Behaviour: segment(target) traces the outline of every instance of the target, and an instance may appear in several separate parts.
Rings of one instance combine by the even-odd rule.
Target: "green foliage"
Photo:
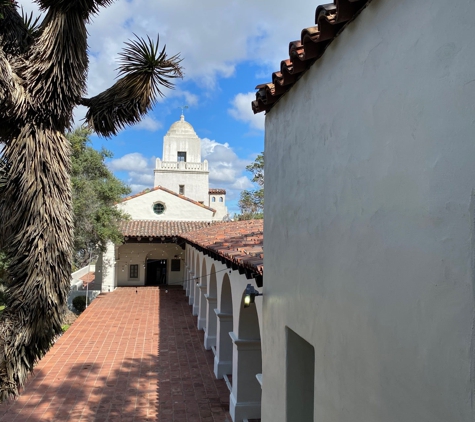
[[[86,308],[86,296],[84,295],[82,296],[78,296],[73,299],[72,303],[74,307],[78,312],[82,313]]]
[[[234,219],[238,220],[261,219],[263,218],[264,201],[264,153],[257,156],[254,162],[246,167],[247,170],[253,174],[252,182],[257,183],[260,188],[255,190],[245,190],[241,192],[240,200],[238,204],[242,214],[235,215]]]
[[[108,241],[119,243],[124,240],[118,228],[119,221],[129,217],[114,206],[125,195],[130,193],[130,189],[121,181],[115,177],[105,164],[104,159],[112,157],[112,153],[104,149],[98,151],[91,147],[89,139],[90,132],[86,129],[80,128],[66,135],[72,145],[72,172],[71,176],[73,195],[74,225],[75,231],[73,264],[77,269],[88,264],[91,256],[100,251],[104,251]]]

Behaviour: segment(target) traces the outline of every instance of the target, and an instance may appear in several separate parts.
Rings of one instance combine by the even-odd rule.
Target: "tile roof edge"
[[[250,103],[254,114],[264,111],[269,112],[273,107],[295,84],[307,71],[313,64],[323,56],[326,49],[331,43],[373,0],[335,0],[331,3],[317,6],[315,14],[315,26],[302,29],[300,40],[289,42],[289,58],[282,60],[280,71],[272,73],[272,82],[264,83],[257,85],[256,99]]]
[[[179,194],[161,186],[157,186],[155,187],[150,189],[128,197],[124,198],[118,203],[117,204],[125,202],[155,191],[160,190],[185,200],[215,213],[216,213],[216,210],[201,203],[185,196]],[[151,220],[149,221],[153,221],[155,220]]]

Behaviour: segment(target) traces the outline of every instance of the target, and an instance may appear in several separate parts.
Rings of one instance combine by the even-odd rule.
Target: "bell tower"
[[[199,202],[206,204],[208,201],[209,173],[207,160],[201,161],[201,143],[191,124],[185,121],[183,111],[178,122],[173,123],[164,137],[162,159],[157,158],[154,173],[154,186],[161,186]]]

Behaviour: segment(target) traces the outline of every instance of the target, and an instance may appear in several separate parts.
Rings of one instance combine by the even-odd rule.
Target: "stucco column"
[[[194,277],[194,273],[192,272],[190,272],[189,276],[187,293],[189,297],[189,304],[192,305],[193,305],[194,295],[194,290],[195,292],[194,285],[195,282]]]
[[[209,350],[214,346],[216,346],[216,338],[217,320],[217,316],[215,312],[217,301],[217,297],[210,297],[206,293],[205,298],[207,303],[206,310],[207,315],[206,320],[206,324],[204,340],[204,345],[205,349]]]
[[[256,377],[257,374],[262,372],[262,363],[261,344],[260,340],[250,339],[239,339],[233,331],[228,334],[232,338],[233,348],[232,388],[230,396],[230,413],[232,420],[236,422],[245,419],[261,419],[261,397],[262,391],[261,386]]]
[[[214,371],[216,378],[221,379],[226,374],[232,374],[232,365],[233,343],[228,334],[233,330],[233,314],[222,313],[217,309],[214,310],[217,317],[216,353],[214,363]]]
[[[117,287],[117,283],[115,253],[115,245],[111,242],[107,243],[106,251],[102,255],[102,268],[101,272],[102,282],[102,292],[109,292],[113,291]]]
[[[185,282],[186,288],[186,296],[189,297],[190,295],[190,282],[193,276],[193,274],[191,270],[189,268],[186,272],[186,278]]]
[[[197,286],[199,287],[199,308],[198,315],[197,328],[200,329],[206,330],[207,305],[205,295],[207,289],[206,285],[199,284],[201,285]]]
[[[184,274],[183,286],[183,290],[185,290],[187,294],[188,290],[189,268],[187,264],[185,264],[184,269],[183,276]]]
[[[199,301],[200,291],[199,287],[200,285],[199,280],[193,280],[193,292],[194,290],[192,306],[193,305],[192,311],[192,315],[194,316],[198,316],[199,310]]]

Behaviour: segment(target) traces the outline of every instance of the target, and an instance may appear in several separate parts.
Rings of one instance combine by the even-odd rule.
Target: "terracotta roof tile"
[[[340,32],[369,4],[371,0],[334,0],[333,4],[318,5],[315,15],[315,26],[309,27],[302,30],[300,40],[289,42],[289,59],[282,60],[280,71],[272,73],[272,82],[257,86],[256,100],[252,102],[252,108],[255,114],[264,111],[269,111],[273,106],[297,81],[324,53],[327,47]]]
[[[209,189],[209,194],[224,194],[224,195],[226,194],[226,190],[222,189]]]
[[[186,239],[189,243],[197,245],[210,251],[214,252],[238,265],[252,270],[261,275],[263,274],[263,220],[246,220],[248,221],[229,222],[225,222],[181,235],[182,238]]]
[[[157,187],[152,188],[134,195],[125,198],[120,201],[124,202],[135,198],[149,193],[157,190],[161,190],[168,193],[187,201],[206,209],[210,210],[215,214],[216,210],[201,203],[185,196],[179,194],[161,186],[157,186]]]
[[[94,283],[95,279],[95,272],[88,272],[88,273],[81,277],[80,280],[83,281],[83,286],[85,286],[88,284]]]
[[[178,221],[138,220],[120,221],[119,228],[124,236],[139,237],[177,236],[187,232],[192,231],[222,223],[222,222]]]

